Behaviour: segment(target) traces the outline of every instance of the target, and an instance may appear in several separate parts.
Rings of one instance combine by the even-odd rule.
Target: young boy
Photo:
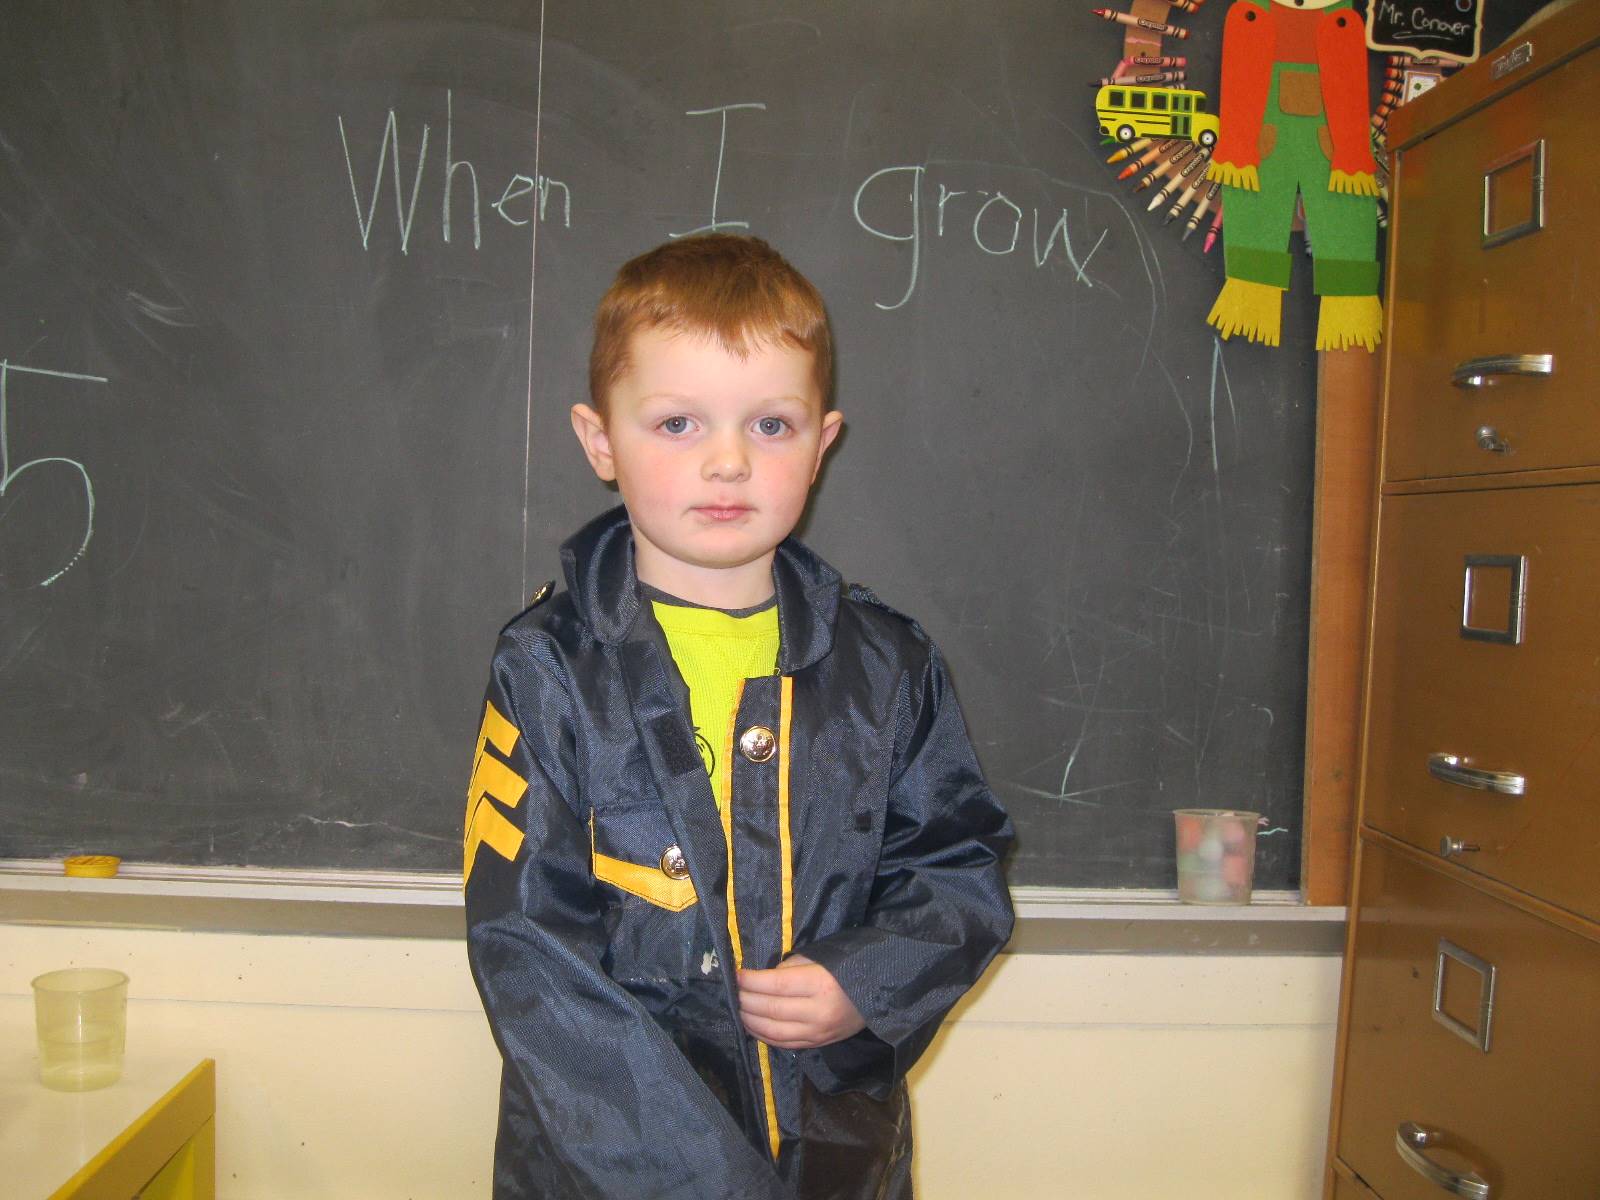
[[[1009,937],[1013,917],[1000,865],[1012,828],[983,781],[941,658],[924,633],[790,538],[841,418],[830,406],[832,343],[820,295],[768,245],[754,238],[712,235],[671,242],[626,264],[599,306],[590,370],[591,404],[573,408],[573,427],[596,474],[617,484],[624,506],[592,521],[562,547],[566,592],[543,590],[502,635],[494,659],[468,796],[465,867],[469,960],[504,1061],[494,1178],[497,1198],[910,1197],[910,1122],[904,1078],[950,1009]]]

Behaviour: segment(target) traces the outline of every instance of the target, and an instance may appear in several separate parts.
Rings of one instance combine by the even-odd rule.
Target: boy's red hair
[[[762,345],[784,344],[812,353],[814,377],[825,411],[831,403],[833,353],[827,316],[819,290],[764,240],[752,236],[712,233],[670,241],[625,263],[601,301],[596,314],[589,373],[591,404],[603,419],[607,414],[607,393],[628,369],[628,348],[634,331],[655,327],[714,338],[725,350],[741,358]]]

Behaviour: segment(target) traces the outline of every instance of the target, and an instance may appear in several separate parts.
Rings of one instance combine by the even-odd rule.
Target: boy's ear
[[[571,417],[573,429],[593,470],[602,481],[613,482],[617,478],[609,439],[603,420],[595,410],[586,404],[577,404],[571,408]]]
[[[827,452],[841,431],[843,423],[842,414],[835,409],[824,414],[816,458],[810,482],[815,482]]]

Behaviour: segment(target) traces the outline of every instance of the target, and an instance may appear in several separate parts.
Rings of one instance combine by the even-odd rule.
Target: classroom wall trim
[[[160,928],[189,931],[382,937],[460,938],[465,933],[461,888],[453,874],[360,872],[125,864],[113,879],[70,878],[51,860],[0,860],[0,913],[15,923]],[[1345,908],[1303,905],[1298,891],[1259,891],[1248,906],[1200,906],[1178,903],[1174,889],[1109,889],[1022,887],[1011,890],[1019,919],[1008,953],[1340,954],[1343,946]]]

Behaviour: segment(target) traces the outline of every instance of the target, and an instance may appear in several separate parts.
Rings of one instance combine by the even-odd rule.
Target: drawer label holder
[[[1523,642],[1526,600],[1527,557],[1519,555],[1480,555],[1465,555],[1463,574],[1460,638],[1507,645],[1519,645]],[[1473,623],[1475,587],[1489,572],[1509,572],[1506,588],[1507,608],[1503,621],[1493,625],[1477,625]]]
[[[1489,249],[1542,230],[1546,224],[1545,201],[1545,141],[1541,138],[1508,154],[1489,164],[1483,174],[1482,211],[1482,249]],[[1516,203],[1514,212],[1528,214],[1524,220],[1502,225],[1498,223],[1496,196],[1499,186],[1512,187],[1525,173],[1511,170],[1524,163],[1529,164],[1526,172],[1528,195]]]
[[[1489,1053],[1493,1015],[1496,974],[1495,966],[1447,939],[1440,938],[1438,942],[1432,1004],[1433,1019],[1484,1053]],[[1453,961],[1479,977],[1477,1028],[1470,1027],[1444,1010],[1444,1000],[1447,965]]]

